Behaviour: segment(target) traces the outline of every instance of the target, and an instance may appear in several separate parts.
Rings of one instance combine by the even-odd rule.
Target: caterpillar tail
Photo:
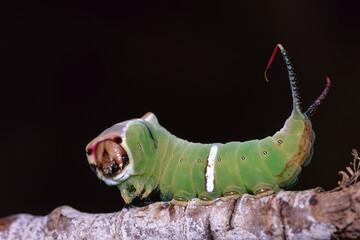
[[[294,110],[296,110],[300,113],[304,114],[306,117],[310,118],[314,113],[319,105],[320,105],[327,95],[329,91],[331,84],[330,78],[326,76],[326,81],[327,83],[324,89],[320,95],[313,103],[304,113],[301,111],[300,98],[298,93],[297,80],[296,75],[294,71],[294,68],[286,51],[282,45],[281,44],[277,44],[269,61],[264,73],[265,79],[268,83],[270,81],[269,80],[267,76],[267,73],[270,68],[278,50],[279,48],[285,61],[287,67],[291,89],[293,101]]]

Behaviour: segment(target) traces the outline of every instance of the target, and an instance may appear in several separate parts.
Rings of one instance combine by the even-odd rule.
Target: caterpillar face
[[[130,177],[132,173],[132,162],[128,153],[126,144],[124,142],[124,133],[127,127],[127,121],[116,125],[106,130],[97,137],[86,146],[86,152],[88,161],[91,168],[98,177],[102,180],[108,185],[116,185]]]

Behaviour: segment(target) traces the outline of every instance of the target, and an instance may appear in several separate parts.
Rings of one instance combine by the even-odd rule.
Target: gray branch
[[[55,209],[48,216],[34,216],[26,214],[19,214],[0,219],[0,239],[154,239],[270,239],[329,239],[333,236],[339,238],[360,238],[360,185],[359,183],[333,192],[321,192],[320,188],[300,192],[282,191],[270,196],[257,197],[246,194],[236,199],[217,199],[207,206],[199,205],[196,199],[190,200],[186,206],[175,205],[170,202],[157,202],[141,208],[135,207],[108,214],[90,214],[80,212],[68,206],[62,206]]]

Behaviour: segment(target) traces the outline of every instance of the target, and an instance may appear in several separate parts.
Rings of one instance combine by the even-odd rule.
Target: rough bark
[[[0,219],[0,239],[260,239],[328,239],[332,237],[343,238],[360,238],[360,183],[333,192],[321,192],[320,188],[301,192],[281,191],[274,195],[259,197],[245,194],[236,199],[216,199],[208,206],[198,205],[196,198],[190,201],[186,206],[175,205],[170,202],[157,202],[141,208],[135,207],[108,214],[90,214],[80,212],[68,206],[62,206],[55,209],[48,216],[34,216],[26,214],[19,214]]]

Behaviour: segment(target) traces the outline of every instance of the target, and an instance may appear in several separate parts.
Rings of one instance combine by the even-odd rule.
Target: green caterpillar
[[[252,140],[244,142],[237,142],[206,144],[194,143],[175,137],[159,124],[157,119],[153,113],[148,113],[141,118],[129,120],[116,124],[103,132],[86,146],[87,158],[91,167],[98,177],[108,185],[115,185],[120,189],[121,195],[125,202],[130,203],[136,196],[146,197],[157,188],[160,192],[163,200],[169,200],[173,198],[178,201],[186,201],[193,198],[198,198],[204,201],[208,201],[223,196],[228,196],[246,193],[260,194],[276,192],[280,188],[289,187],[295,184],[302,166],[306,166],[311,160],[315,136],[309,118],[327,94],[330,86],[330,78],[326,78],[327,84],[322,93],[304,114],[301,110],[299,98],[297,93],[295,73],[286,52],[282,46],[278,43],[265,71],[265,78],[268,82],[266,74],[270,67],[278,49],[280,49],[287,66],[293,99],[293,108],[291,116],[286,120],[284,127],[273,135],[260,140]]]

